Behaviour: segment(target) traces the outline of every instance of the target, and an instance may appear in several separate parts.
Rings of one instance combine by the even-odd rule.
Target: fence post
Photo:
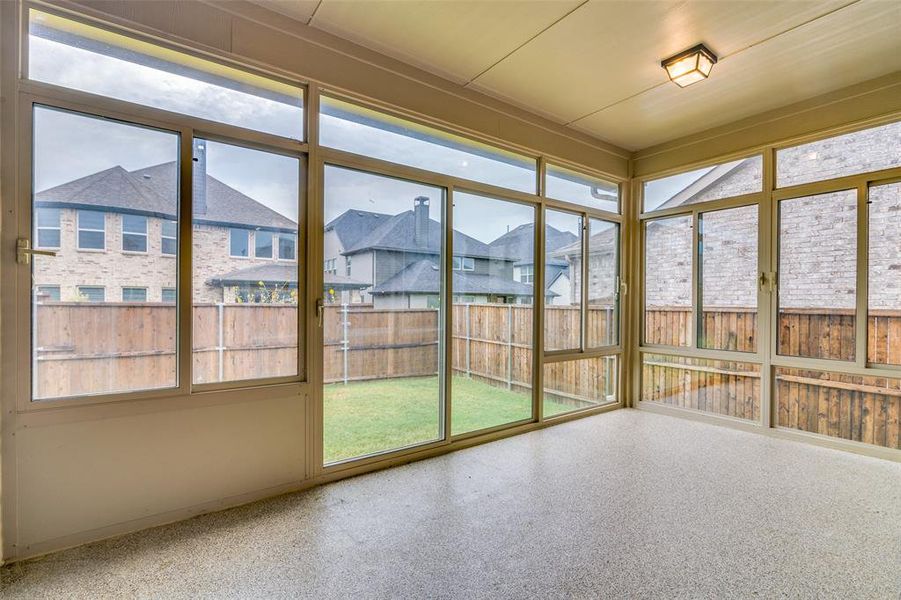
[[[513,327],[512,313],[513,305],[508,303],[507,318],[507,367],[507,390],[512,389],[512,374],[513,352],[513,332],[512,325]]]
[[[465,369],[467,378],[471,377],[470,353],[471,351],[471,335],[470,312],[470,303],[464,304],[465,308],[466,329],[465,340]]]
[[[347,303],[342,303],[342,317],[343,339],[342,343],[343,363],[343,382],[346,386],[348,382],[348,362],[349,340],[348,333],[349,335],[349,323],[348,314],[349,308]]]
[[[217,316],[218,326],[217,341],[218,377],[217,381],[221,383],[224,379],[224,303],[217,303]]]

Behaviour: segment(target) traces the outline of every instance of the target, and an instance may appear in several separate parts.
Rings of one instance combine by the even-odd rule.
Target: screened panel
[[[869,191],[868,296],[868,361],[877,364],[901,365],[901,182],[870,187]]]
[[[546,363],[544,367],[543,382],[543,417],[548,418],[567,413],[617,402],[618,355]]]
[[[589,218],[588,260],[588,292],[586,334],[586,348],[594,348],[618,344],[619,335],[619,224],[597,219]],[[581,277],[581,271],[576,276]]]
[[[582,218],[579,214],[547,209],[545,213],[545,338],[544,349],[548,351],[580,349],[581,345],[581,329],[582,309],[581,305],[582,241]]]
[[[762,191],[763,181],[763,163],[761,154],[749,157],[645,182],[643,189],[643,212],[694,204]]]
[[[893,123],[820,140],[806,144],[778,150],[776,156],[777,187],[783,187],[901,166],[901,121]]]
[[[320,141],[325,146],[422,169],[529,193],[536,193],[537,164],[535,159],[505,151],[458,136],[333,98],[322,96],[320,115]]]
[[[645,310],[644,343],[677,346],[692,346],[692,217],[688,215],[644,222],[645,253],[644,270],[644,304]]]
[[[619,212],[619,186],[615,183],[588,176],[572,170],[548,164],[546,171],[545,182],[546,188],[546,196],[592,208],[615,212]]]

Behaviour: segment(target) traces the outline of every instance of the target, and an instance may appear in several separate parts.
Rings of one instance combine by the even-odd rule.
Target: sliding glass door
[[[336,166],[326,165],[324,172],[323,302],[320,309],[323,332],[323,372],[324,464],[331,464],[439,440],[444,438],[442,378],[445,243],[444,224],[445,189]]]

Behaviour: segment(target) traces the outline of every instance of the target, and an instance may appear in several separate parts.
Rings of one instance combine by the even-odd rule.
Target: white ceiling
[[[253,1],[299,21],[413,65],[632,151],[747,117],[901,69],[901,0],[262,0]],[[682,90],[667,80],[659,60],[702,41],[721,57],[708,80]]]

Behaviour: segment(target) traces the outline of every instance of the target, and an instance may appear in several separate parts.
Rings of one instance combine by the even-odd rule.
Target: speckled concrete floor
[[[2,598],[381,598],[670,598],[771,597],[898,598],[901,591],[901,464],[893,463],[649,413],[624,409],[425,461],[99,543],[2,569]]]

